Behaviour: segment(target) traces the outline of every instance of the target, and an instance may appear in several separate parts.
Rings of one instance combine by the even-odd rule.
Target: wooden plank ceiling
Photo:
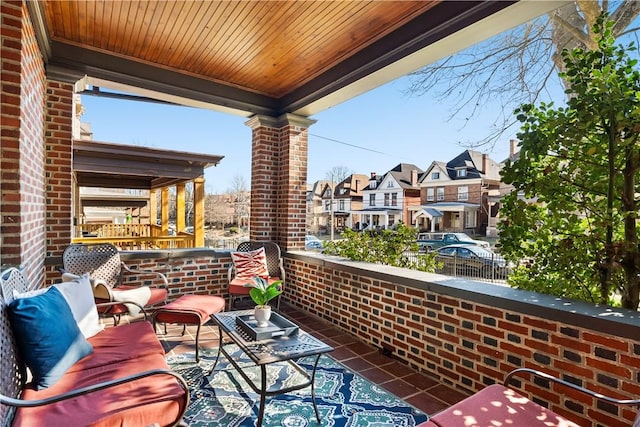
[[[376,71],[432,43],[511,5],[514,1],[471,2],[467,1],[443,2],[439,0],[402,1],[120,1],[100,0],[78,1],[43,0],[26,3],[35,22],[38,39],[48,53],[47,71],[54,78],[75,81],[84,75],[213,104],[249,113],[276,115],[295,111]]]

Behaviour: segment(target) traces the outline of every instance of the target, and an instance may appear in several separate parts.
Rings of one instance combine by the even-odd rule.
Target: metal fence
[[[436,256],[436,261],[441,265],[434,271],[436,273],[454,277],[458,277],[500,284],[506,284],[508,276],[512,272],[512,267],[500,256],[496,254],[492,254],[492,256],[471,258],[455,256]],[[419,253],[408,252],[404,254],[412,261],[417,261]]]

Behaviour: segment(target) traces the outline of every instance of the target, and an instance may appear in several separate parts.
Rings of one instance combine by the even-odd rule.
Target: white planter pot
[[[254,307],[254,315],[256,319],[257,323],[257,327],[265,327],[269,325],[268,321],[271,315],[271,306],[267,305],[262,305]]]

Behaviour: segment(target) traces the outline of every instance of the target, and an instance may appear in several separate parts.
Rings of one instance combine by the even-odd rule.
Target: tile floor
[[[426,413],[433,414],[463,399],[467,395],[441,383],[433,377],[418,372],[391,357],[381,354],[377,349],[362,342],[325,321],[300,310],[283,303],[280,311],[293,320],[305,330],[333,347],[334,351],[329,354],[345,365]],[[186,335],[182,336],[182,326],[168,324],[166,336],[163,329],[159,324],[158,335],[168,353],[180,353],[194,350],[194,342],[195,326],[188,327]],[[209,348],[218,346],[218,329],[210,322],[202,327],[200,334],[200,348]]]

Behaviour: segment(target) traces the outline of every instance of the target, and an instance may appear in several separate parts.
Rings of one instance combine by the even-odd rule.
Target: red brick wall
[[[489,285],[468,292],[468,281],[458,287],[450,287],[402,277],[402,269],[389,268],[400,275],[374,273],[365,269],[351,268],[296,255],[295,259],[287,258],[285,264],[288,279],[286,297],[288,302],[317,315],[378,348],[385,348],[415,368],[437,376],[444,382],[468,391],[476,391],[491,383],[503,381],[506,373],[518,367],[528,367],[543,370],[572,382],[615,396],[637,397],[640,393],[640,326],[635,315],[629,327],[627,321],[611,316],[609,325],[602,326],[608,333],[589,328],[602,319],[570,313],[572,309],[580,311],[581,307],[553,308],[530,305],[512,297],[493,297],[492,293],[517,293],[523,300],[534,299],[531,294]],[[524,382],[526,391],[538,402],[582,425],[629,425],[635,415],[632,411],[601,403],[558,389],[550,390],[542,383]],[[623,332],[634,338],[622,337]]]
[[[287,280],[284,297],[287,302],[318,316],[372,345],[392,351],[395,356],[415,368],[436,376],[443,382],[469,393],[504,379],[506,373],[518,367],[529,367],[542,370],[583,386],[614,396],[627,398],[640,395],[640,325],[636,314],[623,310],[603,310],[584,303],[560,304],[553,298],[497,286],[464,281],[456,285],[436,281],[443,276],[415,272],[408,278],[405,270],[362,263],[362,267],[348,266],[332,259],[298,254],[287,254],[285,261]],[[123,259],[134,269],[152,269],[168,274],[171,300],[185,292],[227,296],[227,270],[231,262],[229,254],[211,250],[211,255],[201,253],[194,258],[141,258],[138,254],[123,254]],[[628,426],[635,415],[633,411],[594,401],[556,387],[549,389],[544,382],[523,381],[518,388],[540,403],[584,426]],[[134,283],[160,284],[151,274],[132,274],[127,279]]]
[[[44,86],[45,82],[44,67],[35,37],[34,30],[23,2],[3,1],[0,10],[2,41],[0,59],[1,78],[0,97],[2,178],[0,182],[2,194],[1,208],[2,214],[2,240],[0,256],[2,265],[22,265],[31,284],[42,282],[45,250],[45,208],[46,204],[44,186],[44,132],[43,128],[45,93]]]

